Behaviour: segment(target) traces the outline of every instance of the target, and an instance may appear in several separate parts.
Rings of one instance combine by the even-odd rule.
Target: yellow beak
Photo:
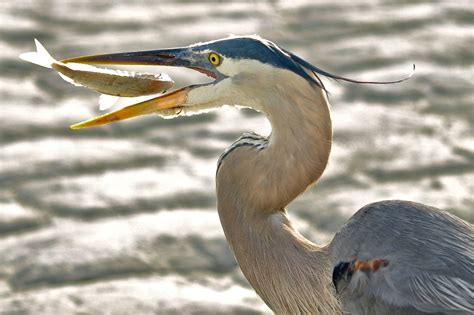
[[[120,53],[80,57],[61,60],[62,63],[104,64],[139,65],[182,66],[186,67],[190,65],[186,56],[188,48],[171,48],[158,50]],[[149,114],[162,110],[177,108],[184,106],[187,100],[188,92],[197,86],[189,86],[179,90],[136,104],[121,109],[71,126],[72,129],[84,128],[101,125],[142,115]]]
[[[78,129],[85,128],[107,124],[112,122],[126,119],[142,115],[150,114],[162,110],[177,108],[186,103],[187,99],[187,95],[191,87],[188,86],[170,93],[136,104],[128,106],[118,110],[70,126],[71,129]]]

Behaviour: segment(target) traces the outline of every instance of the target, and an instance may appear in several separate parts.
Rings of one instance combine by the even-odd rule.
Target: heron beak
[[[65,63],[99,64],[110,65],[152,65],[175,66],[188,66],[189,62],[184,57],[188,49],[184,48],[172,48],[170,49],[130,52],[86,56],[71,58],[61,60],[60,62]]]
[[[78,129],[85,128],[107,124],[116,121],[123,120],[134,117],[154,113],[163,110],[167,110],[177,108],[186,103],[188,93],[194,86],[188,86],[167,94],[137,104],[131,105],[115,111],[110,112],[106,114],[70,126],[71,129]]]
[[[99,64],[118,65],[152,65],[175,66],[189,66],[189,62],[185,57],[187,50],[186,48],[173,48],[160,50],[121,53],[87,56],[61,60],[62,63]],[[101,125],[142,115],[154,113],[163,110],[168,110],[178,108],[186,103],[188,92],[196,86],[188,86],[167,94],[105,114],[77,124],[70,126],[71,129],[75,129],[86,128]]]

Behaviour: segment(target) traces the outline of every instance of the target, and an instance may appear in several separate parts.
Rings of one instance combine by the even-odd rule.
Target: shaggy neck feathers
[[[261,89],[246,86],[242,95],[253,95],[252,99],[245,100],[249,106],[266,114],[272,125],[272,133],[268,139],[254,134],[245,134],[223,153],[218,163],[217,180],[218,210],[226,237],[244,274],[256,291],[276,314],[337,314],[340,309],[330,285],[330,267],[326,248],[321,248],[307,240],[294,229],[286,214],[285,207],[319,178],[325,169],[330,152],[332,136],[330,113],[326,97],[321,89],[308,83],[300,77],[288,71],[274,70],[253,80],[267,80],[255,85]],[[268,81],[268,77],[284,75],[286,79],[278,78],[272,82],[286,82],[284,87]],[[268,90],[262,92],[262,85]]]

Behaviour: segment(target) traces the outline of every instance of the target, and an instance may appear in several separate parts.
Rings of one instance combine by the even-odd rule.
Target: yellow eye
[[[220,61],[220,56],[218,54],[214,53],[210,53],[209,56],[209,61],[212,65],[216,66],[220,65],[221,59]]]

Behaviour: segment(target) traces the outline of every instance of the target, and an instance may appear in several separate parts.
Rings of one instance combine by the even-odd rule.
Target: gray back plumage
[[[359,272],[350,279],[341,293],[341,299],[352,310],[370,307],[370,299],[377,300],[379,304],[385,304],[385,309],[408,307],[424,312],[434,312],[460,314],[474,314],[474,233],[471,225],[456,217],[435,208],[416,203],[404,201],[382,201],[365,206],[352,217],[335,237],[330,246],[331,265],[336,266],[342,262],[350,262],[355,260],[368,261],[375,259],[384,259],[388,261],[388,266],[375,272]],[[382,306],[371,305],[375,309]],[[368,315],[370,310],[366,309]]]

